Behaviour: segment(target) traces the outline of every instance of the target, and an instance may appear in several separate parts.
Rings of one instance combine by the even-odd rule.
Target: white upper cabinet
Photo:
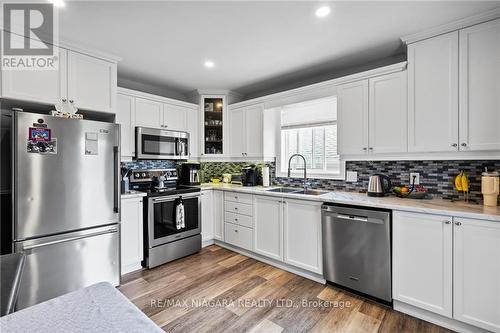
[[[407,75],[406,71],[402,71],[369,79],[369,119],[368,123],[369,127],[369,151],[375,153],[395,153],[407,151]]]
[[[283,221],[282,217],[283,213],[282,206],[282,202],[281,198],[274,197],[260,196],[254,195],[254,251],[262,255],[279,260],[283,260]]]
[[[263,106],[260,104],[239,108],[229,110],[229,116],[230,150],[231,157],[263,157]]]
[[[187,119],[189,110],[185,107],[172,104],[165,103],[163,107],[163,127],[170,130],[187,131]]]
[[[284,204],[284,262],[319,274],[323,274],[322,261],[321,218],[321,203],[310,201],[285,199]]]
[[[456,151],[458,146],[458,36],[458,31],[455,31],[408,45],[408,124],[409,128],[408,135],[408,151],[413,152],[429,152]]]
[[[380,153],[401,153],[407,151],[407,79],[406,72],[402,71],[341,85],[337,88],[338,98],[338,131],[339,153],[343,155],[352,155]]]
[[[233,157],[239,157],[244,156],[244,152],[246,147],[245,132],[244,128],[245,124],[245,108],[240,108],[238,109],[230,110],[229,122],[230,144],[230,155]]]
[[[448,216],[422,214],[393,211],[393,298],[399,301],[448,317],[452,318],[452,218]]]
[[[1,77],[2,97],[39,103],[53,105],[60,103],[62,99],[66,99],[67,93],[67,84],[66,65],[67,51],[61,48],[55,47],[59,55],[59,62],[57,70],[2,70]]]
[[[460,117],[459,121],[460,127],[460,150],[500,150],[500,19],[469,27],[460,31]]]
[[[187,130],[189,134],[189,150],[190,158],[198,158],[200,154],[199,153],[199,126],[200,128],[199,119],[199,111],[198,107],[193,109],[187,109]]]
[[[121,125],[120,131],[121,137],[121,157],[133,157],[135,154],[135,138],[134,127],[135,105],[135,101],[134,97],[128,95],[118,94],[117,101],[117,106],[115,122]]]
[[[142,127],[159,128],[163,128],[163,103],[147,99],[135,97],[135,126]]]
[[[500,223],[460,218],[455,218],[454,233],[454,274],[453,287],[454,291],[453,304],[454,318],[461,321],[480,327],[493,332],[500,332]]]
[[[343,155],[352,154],[360,154],[368,150],[368,80],[364,80],[346,84],[339,86],[337,90],[338,98],[338,144],[339,154]]]
[[[76,52],[68,51],[67,67],[68,101],[74,101],[75,105],[80,109],[114,113],[116,108],[117,78],[117,63],[111,62]]]

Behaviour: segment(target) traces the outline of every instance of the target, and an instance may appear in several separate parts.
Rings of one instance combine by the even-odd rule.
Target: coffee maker
[[[179,184],[184,185],[200,185],[200,163],[182,163],[181,166],[179,182]]]
[[[258,172],[256,167],[252,165],[241,168],[242,169],[242,185],[245,186],[257,186],[258,184]]]

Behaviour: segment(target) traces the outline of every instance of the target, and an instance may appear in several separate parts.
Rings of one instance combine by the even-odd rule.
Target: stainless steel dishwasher
[[[330,204],[323,204],[322,209],[323,266],[325,279],[330,282],[365,294],[386,302],[392,302],[391,283],[391,212],[386,210],[353,207]]]

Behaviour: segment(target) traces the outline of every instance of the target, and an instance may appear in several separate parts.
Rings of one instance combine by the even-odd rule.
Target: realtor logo
[[[57,45],[57,27],[56,12],[52,3],[4,3],[2,6],[3,31],[2,36],[2,70],[54,70],[58,69],[58,56],[55,45]]]

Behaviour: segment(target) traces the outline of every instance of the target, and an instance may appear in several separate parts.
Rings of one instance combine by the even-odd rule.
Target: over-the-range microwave
[[[167,130],[152,128],[140,127],[136,127],[135,137],[136,139],[136,148],[135,157],[138,159],[188,159],[189,155],[189,133],[180,131]]]

